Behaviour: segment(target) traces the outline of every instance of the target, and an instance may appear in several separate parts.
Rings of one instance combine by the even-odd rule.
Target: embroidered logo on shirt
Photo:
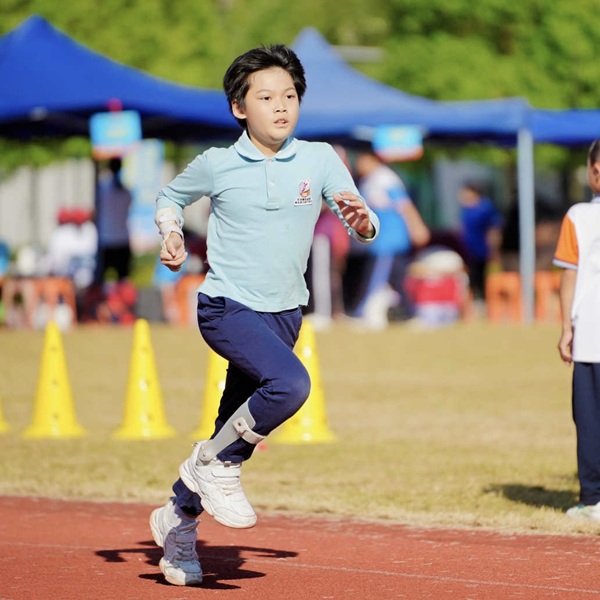
[[[312,199],[310,185],[310,179],[306,179],[301,181],[299,185],[299,195],[295,200],[294,205],[298,206],[305,205],[312,205]]]

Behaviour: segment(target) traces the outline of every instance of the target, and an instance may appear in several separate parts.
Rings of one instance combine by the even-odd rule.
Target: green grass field
[[[336,442],[319,444],[278,444],[267,438],[267,446],[244,465],[243,483],[250,500],[258,511],[283,511],[384,520],[427,526],[486,527],[500,530],[557,533],[598,533],[600,526],[574,523],[564,516],[564,510],[577,501],[575,438],[570,406],[571,371],[561,363],[556,350],[559,325],[497,325],[475,322],[432,331],[420,331],[398,323],[379,333],[360,333],[343,324],[317,335],[316,350],[328,426],[336,434]],[[191,452],[191,433],[201,421],[208,352],[197,330],[151,325],[151,338],[167,421],[180,435],[166,440],[125,441],[112,438],[123,419],[133,347],[132,328],[83,327],[61,334],[76,414],[87,435],[78,439],[31,440],[22,438],[22,430],[31,422],[44,345],[44,332],[0,330],[0,407],[10,430],[0,436],[0,494],[164,503],[180,463]]]

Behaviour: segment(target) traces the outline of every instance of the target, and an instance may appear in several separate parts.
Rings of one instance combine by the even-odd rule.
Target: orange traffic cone
[[[23,431],[23,438],[68,438],[84,436],[85,430],[78,424],[75,414],[71,388],[68,375],[60,330],[54,321],[49,321],[45,330],[45,337],[40,374],[38,382],[32,423]]]
[[[325,409],[324,396],[321,379],[314,330],[312,324],[308,321],[303,322],[298,341],[295,348],[295,352],[306,368],[311,378],[311,392],[307,400],[300,410],[277,429],[272,435],[272,442],[286,444],[311,443],[323,443],[335,441],[335,436],[328,426]]]
[[[137,319],[134,326],[134,337],[123,423],[113,434],[114,438],[131,440],[154,439],[161,439],[174,436],[176,432],[167,422],[164,411],[160,386],[157,374],[153,349],[151,344],[149,324],[145,319]]]
[[[209,439],[213,433],[214,429],[215,420],[217,416],[220,401],[225,385],[228,363],[228,361],[209,348],[206,380],[202,405],[202,411],[199,426],[189,436],[195,440],[202,440]]]

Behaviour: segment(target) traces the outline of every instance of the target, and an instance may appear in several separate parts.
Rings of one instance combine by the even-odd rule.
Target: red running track
[[[32,498],[0,497],[0,600],[138,600],[208,598],[279,600],[383,600],[400,598],[465,600],[550,599],[571,600],[600,598],[600,540],[593,536],[510,535],[480,530],[422,529],[399,525],[346,520],[259,514],[258,526],[249,530],[231,530],[216,523],[208,515],[200,523],[198,549],[205,575],[202,588],[183,588],[166,584],[157,568],[162,551],[154,545],[147,523],[153,505],[78,502]]]

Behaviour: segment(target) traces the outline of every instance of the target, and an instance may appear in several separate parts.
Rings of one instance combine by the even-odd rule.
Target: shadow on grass
[[[542,486],[531,486],[512,483],[514,484],[494,484],[484,489],[484,493],[501,495],[511,501],[537,507],[547,507],[562,510],[569,508],[578,502],[578,495],[571,491],[548,489]]]
[[[242,568],[247,560],[244,556],[273,560],[291,558],[298,555],[294,552],[255,547],[239,546],[210,546],[198,541],[197,549],[203,572],[202,588],[218,590],[237,589],[242,586],[227,581],[250,579],[264,577],[265,573]],[[157,584],[170,586],[158,568],[159,561],[163,554],[163,550],[151,542],[144,541],[137,547],[96,551],[96,555],[111,563],[127,562],[128,557],[143,555],[147,564],[157,568],[155,573],[143,573],[139,575],[140,579],[153,581]]]

